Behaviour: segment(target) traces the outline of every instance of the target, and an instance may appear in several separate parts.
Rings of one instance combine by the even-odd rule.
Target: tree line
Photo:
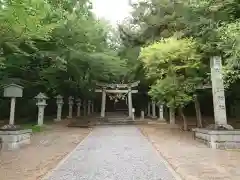
[[[214,56],[221,56],[223,60],[223,70],[225,87],[228,95],[232,93],[234,96],[239,88],[239,79],[240,75],[239,70],[240,44],[240,23],[239,19],[240,15],[240,9],[239,0],[225,0],[221,1],[209,0],[179,0],[175,1],[163,0],[149,0],[147,1],[140,1],[132,5],[133,9],[131,14],[119,27],[121,35],[124,45],[123,52],[128,53],[133,52],[133,48],[137,48],[139,53],[132,53],[131,58],[134,62],[137,56],[136,67],[132,70],[137,73],[142,72],[146,76],[139,76],[145,82],[145,86],[149,88],[149,94],[154,101],[161,102],[173,110],[178,110],[180,115],[185,123],[184,129],[187,129],[183,108],[195,101],[195,105],[199,104],[197,96],[201,95],[205,91],[210,91],[201,87],[211,86],[210,77],[210,59]],[[201,121],[197,124],[201,127]]]
[[[98,19],[92,11],[92,5],[90,1],[86,0],[58,0],[54,1],[42,0],[4,0],[0,2],[0,80],[1,87],[7,84],[15,83],[24,87],[24,99],[19,108],[19,113],[25,115],[35,108],[35,101],[32,99],[40,92],[44,92],[50,97],[54,97],[58,94],[65,96],[77,96],[83,99],[89,99],[93,98],[95,94],[93,90],[96,82],[113,82],[124,76],[127,70],[126,65],[126,60],[119,57],[116,50],[119,46],[115,42],[114,30],[108,22],[102,19]],[[0,116],[4,116],[8,114],[9,105],[5,99],[1,99],[0,104],[0,109],[4,111]]]

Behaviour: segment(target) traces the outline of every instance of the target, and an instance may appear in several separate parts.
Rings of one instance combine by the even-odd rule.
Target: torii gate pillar
[[[132,90],[132,87],[136,87],[141,82],[139,81],[136,82],[128,84],[96,84],[101,87],[103,88],[101,90],[96,88],[95,92],[101,92],[102,94],[101,112],[101,117],[103,118],[105,117],[106,101],[106,93],[128,93],[128,104],[129,118],[133,119],[133,113],[132,94],[138,92],[138,90]],[[126,90],[122,90],[118,89],[112,90],[114,89],[106,89],[107,87],[112,88],[116,87],[119,88],[129,88]]]
[[[106,99],[106,91],[105,87],[102,91],[102,98],[101,111],[101,117],[104,118],[105,117],[105,113]]]
[[[133,109],[132,104],[132,92],[131,87],[128,87],[128,92],[129,90],[128,95],[128,106],[129,116],[132,120],[133,118],[133,114],[132,116],[133,112],[132,114],[132,107]]]

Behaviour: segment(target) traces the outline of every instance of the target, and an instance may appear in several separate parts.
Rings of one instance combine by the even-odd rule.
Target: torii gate
[[[141,82],[139,81],[136,82],[127,84],[103,84],[99,83],[96,85],[100,87],[103,89],[96,89],[95,92],[101,92],[102,94],[101,112],[101,117],[104,118],[105,116],[106,98],[106,93],[124,93],[128,94],[128,106],[129,116],[132,120],[133,119],[132,108],[133,108],[132,103],[132,93],[138,93],[138,90],[132,90],[132,88],[138,86],[138,84]],[[128,89],[123,90],[123,88],[127,88]],[[107,89],[107,88],[111,88],[112,89]],[[113,89],[114,87],[115,89],[115,90]],[[118,89],[121,88],[122,88],[122,89]]]

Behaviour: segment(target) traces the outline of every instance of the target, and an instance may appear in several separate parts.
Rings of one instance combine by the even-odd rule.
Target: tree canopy
[[[188,105],[191,101],[195,101],[200,89],[204,91],[210,91],[203,88],[211,86],[210,77],[210,60],[212,56],[222,56],[223,62],[223,70],[225,85],[229,90],[239,82],[239,37],[239,18],[240,6],[238,0],[225,0],[221,1],[209,0],[200,0],[196,1],[184,0],[173,1],[165,0],[147,0],[149,1],[140,0],[132,5],[133,9],[131,15],[124,22],[119,25],[120,34],[125,48],[127,50],[134,47],[139,47],[139,54],[127,60],[137,59],[134,70],[135,74],[140,71],[146,75],[144,77],[140,76],[138,78],[146,79],[149,94],[154,100],[175,108],[182,108]]]
[[[240,13],[239,0],[224,0],[220,1],[210,0],[180,0],[176,1],[162,0],[142,0],[132,5],[132,12],[117,28],[113,28],[106,20],[97,18],[92,11],[92,5],[90,0],[59,0],[55,1],[41,0],[1,0],[0,5],[0,25],[1,29],[0,50],[0,85],[16,83],[25,87],[24,93],[29,97],[33,97],[40,91],[45,92],[53,97],[57,94],[68,95],[76,95],[84,99],[93,98],[96,82],[131,82],[137,80],[141,80],[141,88],[145,91],[149,91],[149,95],[155,100],[175,108],[182,108],[189,104],[199,92],[199,88],[206,84],[210,85],[210,75],[209,61],[212,56],[222,56],[223,64],[225,85],[229,89],[239,82],[240,75],[239,71],[240,43],[239,23]]]
[[[1,36],[0,48],[1,76],[1,84],[13,82],[20,84],[29,89],[35,88],[55,94],[60,93],[80,93],[82,96],[89,95],[89,89],[93,88],[96,81],[118,81],[119,77],[123,76],[127,70],[125,59],[119,57],[116,51],[111,45],[113,40],[109,41],[109,33],[113,30],[106,21],[97,19],[91,11],[91,5],[90,1],[78,1],[60,0],[56,2],[41,0],[26,1],[12,0],[10,1],[2,1],[0,16]]]

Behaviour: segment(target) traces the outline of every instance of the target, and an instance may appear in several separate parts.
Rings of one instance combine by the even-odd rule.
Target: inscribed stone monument
[[[214,112],[215,124],[218,125],[227,125],[226,109],[225,104],[225,100],[224,87],[222,75],[222,65],[221,58],[219,57],[213,57],[211,60],[211,72],[212,90],[213,98]]]

